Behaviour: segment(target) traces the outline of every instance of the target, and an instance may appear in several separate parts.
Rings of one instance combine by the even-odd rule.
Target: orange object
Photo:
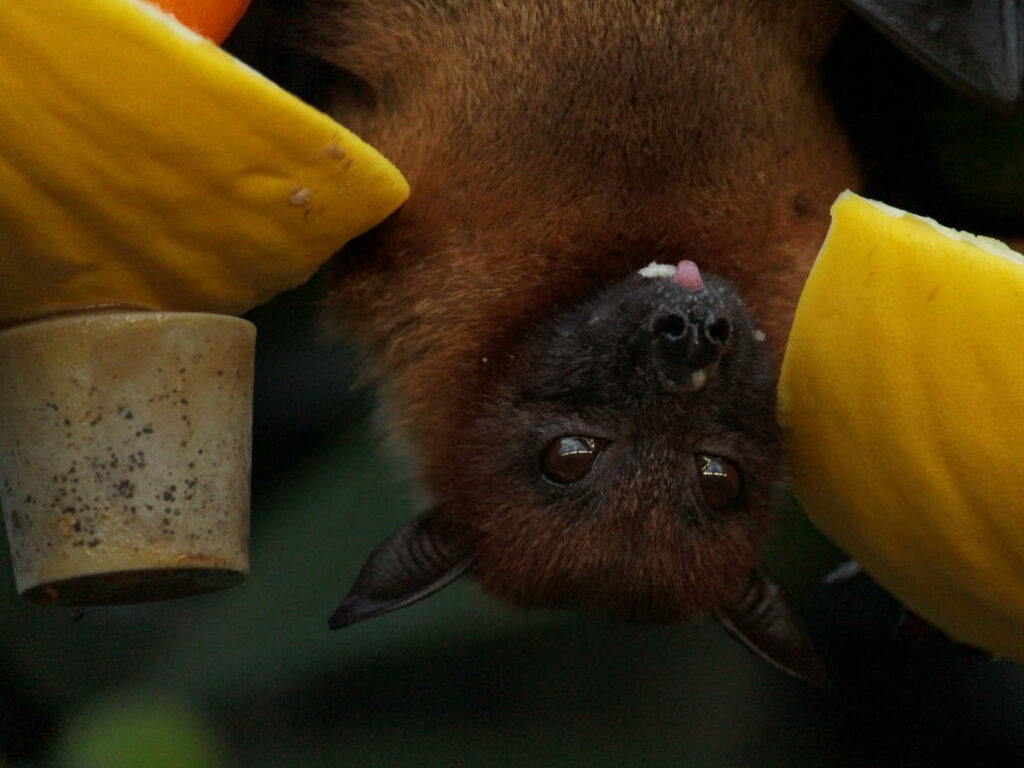
[[[173,16],[182,24],[218,44],[223,42],[242,16],[250,3],[250,0],[148,0]]]

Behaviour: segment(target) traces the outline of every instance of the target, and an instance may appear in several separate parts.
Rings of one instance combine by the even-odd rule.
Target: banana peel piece
[[[386,159],[339,124],[294,97],[165,14],[137,0],[91,0],[87,2],[12,2],[0,4],[0,69],[4,106],[0,113],[0,326],[45,314],[104,304],[160,309],[239,314],[308,279],[343,243],[382,221],[408,198],[408,183]]]
[[[831,227],[800,298],[779,381],[779,419],[787,431],[788,464],[795,492],[809,518],[874,578],[907,606],[957,640],[1024,664],[1024,453],[1024,257],[998,241],[951,230],[932,221],[846,192],[833,205]]]

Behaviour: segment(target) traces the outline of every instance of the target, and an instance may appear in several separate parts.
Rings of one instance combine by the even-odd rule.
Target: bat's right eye
[[[698,470],[698,480],[702,491],[710,506],[716,509],[724,509],[732,505],[740,497],[742,490],[742,479],[741,472],[735,464],[727,459],[718,456],[706,455],[695,456]]]
[[[554,483],[563,485],[575,483],[582,479],[590,470],[605,444],[605,441],[583,436],[565,436],[552,441],[545,450],[541,460],[541,468],[545,478]]]

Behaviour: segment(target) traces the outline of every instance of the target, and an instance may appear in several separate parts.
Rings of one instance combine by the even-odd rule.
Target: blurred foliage
[[[91,701],[63,727],[55,747],[53,764],[58,768],[217,768],[226,764],[222,747],[203,719],[189,707],[173,701],[139,695]]]
[[[819,581],[843,557],[791,507],[769,553],[770,569],[794,594],[835,680],[830,691],[814,690],[767,667],[713,625],[641,628],[584,616],[512,610],[493,603],[466,581],[406,610],[330,634],[325,621],[380,538],[413,516],[421,504],[404,465],[381,449],[368,397],[353,390],[354,362],[349,349],[319,337],[315,317],[321,288],[316,281],[252,313],[258,326],[251,577],[239,588],[197,598],[156,604],[89,609],[79,621],[70,610],[30,606],[15,596],[5,541],[0,556],[0,766],[158,766],[163,765],[271,768],[334,766],[891,766],[1011,765],[1024,761],[1024,668],[983,660],[930,635],[916,643],[894,634],[901,608],[867,579],[827,591]],[[896,66],[877,40],[873,57],[848,88],[851,129],[892,193],[879,195],[897,205],[945,175],[945,204],[959,226],[973,213],[955,198],[967,183],[949,174],[979,175],[977,154],[948,150],[962,161],[925,173],[939,146],[926,139],[930,112],[907,104],[934,90],[913,71]],[[870,97],[881,88],[890,112],[869,120],[856,99]],[[1023,188],[1024,167],[998,186],[1004,201]],[[1000,167],[1024,145],[1007,139],[1010,149],[985,161]],[[900,163],[917,181],[901,186],[895,165]],[[896,141],[871,147],[882,125]],[[969,143],[987,136],[981,128],[961,134]]]

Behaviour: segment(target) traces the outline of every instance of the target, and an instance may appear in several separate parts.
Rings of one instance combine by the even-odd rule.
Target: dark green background
[[[680,766],[904,766],[1014,765],[1024,761],[1024,668],[974,657],[932,635],[917,642],[893,635],[901,609],[869,580],[827,591],[818,582],[842,557],[791,508],[777,535],[770,568],[795,594],[835,680],[827,693],[812,689],[763,665],[712,624],[651,629],[566,614],[518,611],[494,604],[467,582],[404,611],[331,634],[325,624],[373,544],[420,509],[405,467],[386,457],[374,432],[370,400],[352,392],[353,365],[348,349],[317,338],[315,317],[319,280],[252,313],[259,328],[254,458],[252,575],[241,587],[209,596],[160,604],[90,609],[78,621],[71,610],[29,606],[15,597],[5,545],[0,546],[0,766],[196,766]],[[1024,233],[1024,119],[998,120],[931,84],[856,26],[845,35],[856,43],[832,64],[841,110],[875,180],[874,195],[954,224],[993,234]]]

